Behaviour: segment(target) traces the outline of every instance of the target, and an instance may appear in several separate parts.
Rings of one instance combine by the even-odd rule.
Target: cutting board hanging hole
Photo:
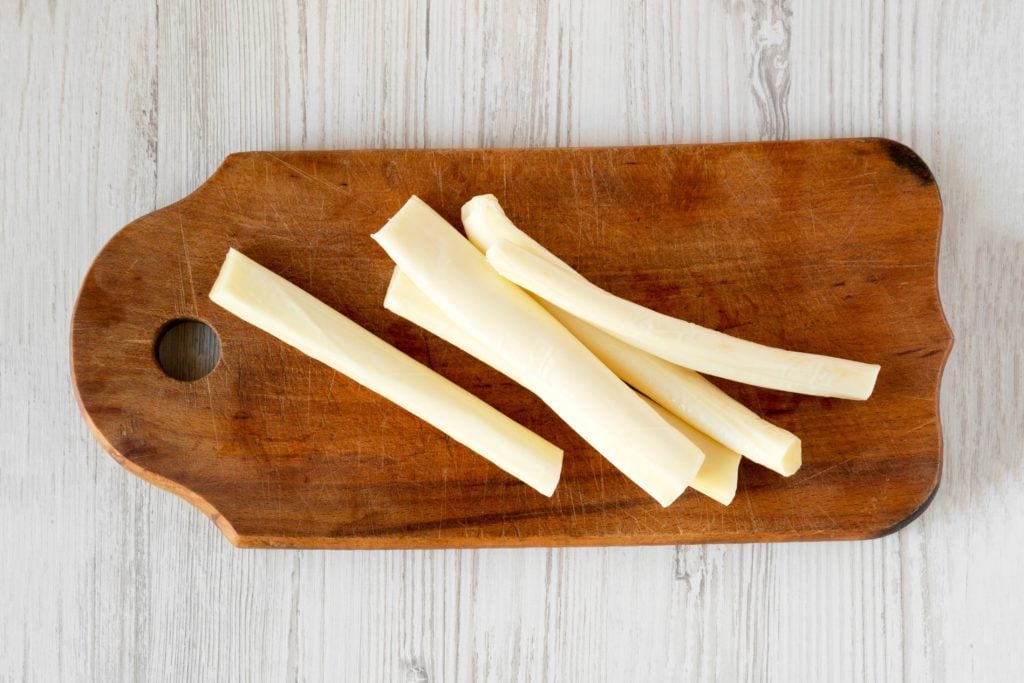
[[[162,327],[157,335],[155,346],[155,353],[158,363],[165,374],[174,379],[188,382],[200,379],[211,373],[218,363],[221,353],[220,338],[214,329],[202,321],[186,318],[170,320]]]

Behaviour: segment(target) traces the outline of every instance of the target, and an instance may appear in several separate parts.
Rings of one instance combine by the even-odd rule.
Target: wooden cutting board
[[[71,326],[72,374],[82,412],[98,440],[126,469],[198,506],[238,547],[397,548],[659,544],[873,538],[897,529],[922,511],[938,487],[942,463],[937,386],[951,342],[935,286],[942,204],[932,175],[915,152],[890,140],[859,139],[804,142],[537,150],[388,150],[234,154],[194,194],[125,226],[99,253],[82,286]],[[804,466],[788,480],[746,461],[741,466],[736,500],[726,508],[690,490],[664,510],[591,449],[534,396],[465,354],[380,307],[393,265],[369,237],[415,192],[457,226],[460,206],[474,194],[495,192],[515,222],[601,287],[667,313],[762,343],[882,364],[875,394],[867,403],[810,397],[718,382],[728,393],[803,439]],[[411,415],[210,303],[207,294],[229,245],[234,246],[566,450],[562,481],[553,498],[545,498]],[[223,355],[212,373],[191,383],[165,376],[155,356],[155,342],[170,321],[183,318],[204,321],[219,335]]]

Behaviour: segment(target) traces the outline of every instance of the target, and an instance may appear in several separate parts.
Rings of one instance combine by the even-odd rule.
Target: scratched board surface
[[[235,154],[191,196],[129,224],[102,249],[83,284],[72,323],[72,372],[81,407],[97,439],[129,470],[187,499],[208,514],[233,543],[243,546],[350,548],[599,545],[868,538],[895,529],[924,507],[937,485],[942,463],[936,387],[951,342],[934,283],[942,207],[930,171],[912,151],[888,140],[858,139],[808,142],[572,149],[363,151]],[[369,237],[414,193],[458,226],[459,208],[471,195],[495,192],[514,221],[593,281],[617,294],[677,316],[758,342],[882,364],[875,395],[867,403],[803,396],[714,381],[745,404],[803,439],[804,466],[788,479],[744,461],[736,501],[726,508],[691,491],[664,510],[599,456],[535,397],[486,366],[380,307],[393,265]],[[566,450],[562,483],[547,499],[396,406],[221,310],[206,297],[228,247],[239,249]],[[182,317],[207,322],[218,334],[223,355],[211,374],[192,383],[166,377],[154,356],[154,341],[168,322]]]

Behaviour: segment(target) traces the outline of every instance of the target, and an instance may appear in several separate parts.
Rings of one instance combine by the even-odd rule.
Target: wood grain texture
[[[937,384],[951,340],[937,297],[936,276],[941,204],[929,169],[910,149],[886,139],[841,141],[572,149],[244,153],[230,156],[207,183],[183,200],[131,223],[104,247],[85,278],[71,324],[72,375],[83,412],[99,441],[128,469],[198,505],[236,545],[251,547],[378,548],[605,545],[870,538],[892,531],[924,507],[938,484],[942,463]],[[667,313],[761,343],[879,363],[884,369],[870,401],[838,401],[726,384],[735,397],[803,439],[804,467],[787,479],[755,466],[743,466],[736,503],[728,508],[693,493],[665,510],[625,478],[529,392],[463,353],[383,309],[382,302],[394,265],[370,238],[411,195],[420,196],[455,224],[464,200],[494,190],[518,224],[599,286]],[[561,482],[553,497],[546,499],[399,408],[215,306],[207,296],[229,246],[239,249],[566,450]],[[168,325],[179,319],[203,320],[221,336],[222,358],[210,374],[189,384],[165,375],[153,352]]]
[[[1010,0],[970,3],[928,0],[794,3],[765,0],[504,3],[482,0],[355,3],[158,2],[13,2],[0,4],[0,66],[7,96],[0,110],[0,622],[0,681],[225,680],[804,680],[1015,681],[1023,679],[1020,572],[1024,515],[1021,400],[1024,396],[1024,265],[1022,128],[1024,54],[1019,50],[1024,4]],[[939,286],[957,341],[943,380],[941,407],[946,448],[942,487],[926,514],[901,532],[872,542],[530,550],[333,552],[234,550],[196,509],[126,473],[104,454],[81,421],[68,380],[67,332],[74,296],[93,256],[121,225],[190,193],[234,150],[655,144],[753,140],[786,136],[800,138],[878,135],[902,140],[923,155],[943,188],[944,219]],[[779,42],[772,60],[758,58]]]

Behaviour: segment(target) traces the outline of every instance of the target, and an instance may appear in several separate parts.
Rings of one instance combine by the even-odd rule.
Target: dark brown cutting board
[[[932,175],[917,155],[900,144],[878,138],[810,142],[534,150],[390,150],[234,154],[191,196],[130,223],[103,248],[84,281],[72,322],[72,373],[83,413],[97,439],[128,470],[198,506],[239,547],[395,548],[652,544],[871,538],[897,529],[925,508],[940,481],[942,447],[937,398],[940,374],[952,341],[935,288],[942,205]],[[414,192],[458,226],[459,207],[474,194],[495,192],[515,222],[601,287],[664,312],[762,343],[882,364],[876,392],[867,403],[808,397],[719,382],[733,396],[803,439],[804,467],[789,480],[744,461],[735,502],[726,508],[690,490],[664,510],[587,446],[534,396],[470,357],[381,308],[392,265],[370,237]],[[547,499],[392,404],[243,322],[210,302],[207,294],[229,245],[236,247],[566,450],[562,481],[553,498]],[[166,377],[154,356],[154,343],[167,322],[180,318],[196,318],[215,328],[222,345],[222,359],[210,375],[192,383]]]

